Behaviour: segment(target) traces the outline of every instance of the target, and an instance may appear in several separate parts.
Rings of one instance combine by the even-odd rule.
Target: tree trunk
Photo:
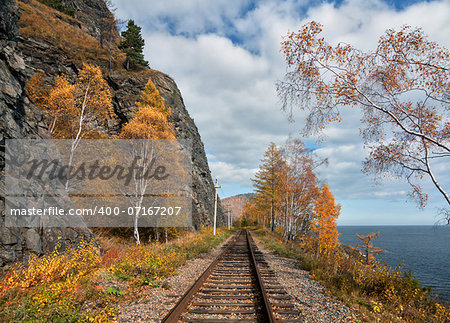
[[[140,238],[138,228],[138,218],[140,217],[136,216],[135,215],[134,222],[134,237],[136,241],[136,243],[139,247],[140,243]]]
[[[274,209],[274,204],[272,200],[271,211],[271,231],[273,232],[275,228]]]

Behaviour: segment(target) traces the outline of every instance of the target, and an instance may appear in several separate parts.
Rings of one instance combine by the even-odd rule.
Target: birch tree
[[[313,204],[314,199],[318,193],[318,179],[314,171],[319,165],[326,164],[328,160],[318,160],[313,157],[312,151],[308,149],[304,146],[303,142],[297,139],[289,139],[281,150],[282,155],[286,161],[287,168],[283,201],[283,209],[285,217],[285,240],[294,240],[298,232],[305,234],[310,230],[310,224],[312,216]]]
[[[321,132],[329,123],[342,120],[339,108],[345,107],[362,111],[363,115],[361,133],[366,145],[370,150],[370,155],[364,162],[364,172],[373,174],[377,177],[395,177],[402,178],[412,187],[409,195],[421,207],[426,205],[428,195],[422,188],[424,176],[428,178],[449,206],[450,199],[444,184],[443,172],[437,173],[436,169],[449,164],[450,151],[449,92],[449,51],[428,39],[421,29],[416,29],[406,26],[397,31],[389,29],[379,39],[377,48],[373,51],[363,52],[348,44],[341,43],[335,46],[330,45],[320,35],[323,26],[314,21],[305,25],[297,32],[288,33],[281,46],[289,69],[283,81],[277,82],[277,89],[283,104],[283,109],[291,115],[295,106],[308,112],[304,134],[308,135]]]
[[[98,130],[99,126],[107,126],[107,121],[113,118],[111,98],[111,93],[108,85],[102,75],[100,68],[88,64],[84,64],[76,80],[73,84],[64,76],[56,76],[55,83],[49,90],[45,85],[45,81],[42,74],[37,73],[27,84],[27,93],[32,100],[41,108],[47,111],[48,115],[48,128],[54,139],[70,139],[71,141],[68,164],[67,178],[64,189],[69,190],[69,184],[70,172],[75,152],[81,140],[85,138],[97,138],[105,137]]]
[[[138,108],[133,117],[129,122],[125,124],[120,133],[120,138],[127,139],[137,139],[133,148],[133,157],[140,157],[137,160],[137,168],[140,170],[133,175],[133,183],[132,202],[135,207],[134,219],[133,223],[134,227],[134,237],[138,246],[140,244],[139,225],[140,212],[144,198],[144,196],[149,188],[149,179],[141,174],[145,174],[152,165],[153,161],[158,157],[158,147],[152,139],[175,139],[174,130],[172,126],[167,119],[170,114],[170,109],[166,108],[164,104],[164,100],[160,95],[154,84],[149,80],[143,92],[142,92],[140,101],[135,103]]]

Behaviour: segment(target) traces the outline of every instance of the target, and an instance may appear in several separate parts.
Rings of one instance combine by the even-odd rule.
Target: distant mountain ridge
[[[255,195],[255,193],[246,193],[244,194],[240,194],[228,197],[221,199],[222,205],[223,208],[225,213],[229,210],[230,210],[233,221],[242,218],[242,214],[245,206],[247,202],[251,202]]]

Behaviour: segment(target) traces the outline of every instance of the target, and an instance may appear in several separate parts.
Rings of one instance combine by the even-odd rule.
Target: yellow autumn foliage
[[[27,265],[20,265],[8,275],[2,286],[2,296],[5,290],[17,287],[23,288],[27,288],[39,285],[44,285],[53,284],[57,290],[62,288],[61,281],[69,282],[71,286],[82,277],[89,273],[92,269],[97,267],[101,261],[98,249],[91,243],[81,242],[76,248],[72,248],[65,252],[60,252],[56,249],[51,253],[42,257],[31,255]]]
[[[46,86],[43,74],[37,73],[31,78],[27,84],[27,93],[30,99],[39,107],[48,113],[48,123],[49,129],[55,139],[65,139],[74,138],[80,129],[84,138],[94,138],[99,136],[97,131],[88,127],[88,123],[100,125],[104,125],[108,119],[113,119],[113,114],[110,89],[102,74],[100,68],[89,64],[84,64],[76,80],[73,84],[64,76],[56,76],[54,84],[51,88]]]
[[[311,278],[318,280],[327,287],[330,292],[348,304],[353,304],[367,321],[394,322],[450,322],[450,308],[438,302],[430,296],[430,289],[422,287],[418,281],[413,277],[410,271],[406,271],[402,266],[392,267],[376,262],[371,263],[369,267],[362,258],[345,252],[343,246],[339,247],[336,253],[319,253],[307,247],[301,242],[286,244],[282,242],[281,237],[265,229],[259,229],[256,233],[266,248],[271,249],[277,254],[282,256],[296,259],[304,269],[310,271]]]
[[[171,109],[166,107],[164,103],[165,102],[153,82],[149,80],[141,94],[139,102],[136,102],[137,107],[140,109],[149,106],[158,111],[162,113],[168,118],[170,117],[171,113]]]
[[[28,264],[19,264],[5,271],[0,277],[0,322],[18,321],[49,322],[59,321],[106,322],[116,320],[117,304],[126,298],[145,291],[145,288],[158,287],[161,280],[174,274],[179,266],[189,259],[216,246],[227,238],[232,232],[220,229],[215,237],[210,229],[199,232],[184,233],[182,237],[165,244],[156,242],[134,246],[113,237],[97,237],[101,247],[91,243],[83,242],[65,251],[55,251],[40,257],[31,254]]]
[[[175,135],[173,127],[169,122],[167,118],[170,116],[170,109],[165,107],[164,100],[160,95],[154,84],[149,80],[144,90],[141,95],[141,100],[135,104],[139,108],[134,113],[133,118],[127,123],[123,127],[119,136],[124,139],[175,139]]]

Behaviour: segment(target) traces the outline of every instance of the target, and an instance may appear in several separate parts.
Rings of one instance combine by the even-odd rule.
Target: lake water
[[[338,226],[338,230],[341,234],[339,238],[340,242],[347,245],[356,246],[357,243],[361,244],[355,233],[362,235],[368,234],[372,232],[380,232],[380,236],[374,240],[374,245],[388,251],[378,255],[377,259],[381,260],[394,267],[403,262],[405,269],[411,269],[413,276],[419,280],[423,286],[429,286],[433,288],[433,294],[445,302],[450,303],[450,226],[440,226],[436,227],[432,226]]]

